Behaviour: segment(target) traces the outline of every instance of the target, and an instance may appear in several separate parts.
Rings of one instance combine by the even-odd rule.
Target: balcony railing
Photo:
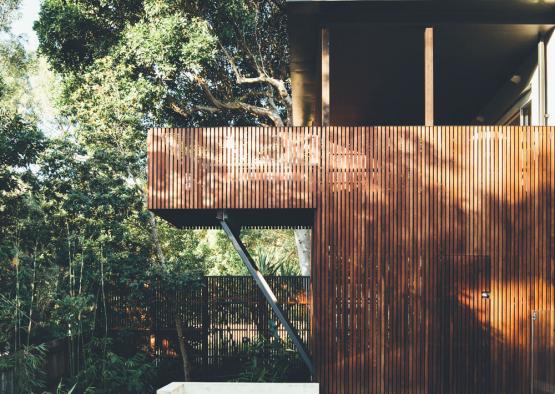
[[[148,207],[153,210],[170,209],[196,210],[226,208],[231,209],[316,208],[319,192],[326,188],[337,191],[346,188],[365,187],[387,191],[436,184],[447,190],[458,185],[466,191],[488,191],[493,176],[503,176],[503,182],[523,182],[530,188],[536,187],[540,174],[529,179],[523,178],[524,173],[537,171],[538,158],[553,151],[553,128],[544,127],[457,127],[301,127],[281,128],[245,127],[178,129],[154,129],[150,131],[148,141]],[[395,175],[396,183],[382,183],[390,175]],[[408,181],[416,181],[412,187]]]

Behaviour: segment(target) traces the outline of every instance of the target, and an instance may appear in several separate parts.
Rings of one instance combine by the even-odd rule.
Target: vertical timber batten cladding
[[[153,129],[149,135],[148,209],[163,213],[170,221],[180,213],[193,218],[180,224],[194,227],[194,212],[215,209],[313,209],[312,316],[312,351],[322,389],[325,393],[394,392],[480,392],[521,393],[530,390],[530,319],[532,310],[554,310],[555,252],[554,216],[555,192],[555,128],[547,127],[377,127]]]
[[[149,185],[148,206],[150,210],[165,209],[264,209],[315,208],[320,152],[320,130],[311,128],[244,128],[166,129],[153,129],[149,135],[149,162],[148,175]]]

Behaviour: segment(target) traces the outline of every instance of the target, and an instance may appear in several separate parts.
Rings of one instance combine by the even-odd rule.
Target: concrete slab
[[[224,382],[174,382],[157,390],[157,394],[226,394],[228,393],[239,394],[319,394],[319,383],[246,383]]]

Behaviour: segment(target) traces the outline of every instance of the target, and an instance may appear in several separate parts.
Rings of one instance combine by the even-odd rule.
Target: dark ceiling
[[[338,0],[287,0],[287,6],[289,14],[318,14],[320,20],[326,23],[363,23],[374,22],[385,23],[389,22],[400,23],[451,23],[460,22],[464,23],[527,24],[548,24],[554,22],[555,14],[555,0],[549,0]]]
[[[332,125],[423,124],[423,26],[375,24],[338,24],[331,27],[330,67],[331,79],[331,113]],[[448,24],[438,24],[434,30],[435,114],[437,124],[471,124],[500,88],[505,85],[522,63],[535,53],[539,34],[546,29],[539,25],[524,25]]]
[[[541,27],[536,25],[438,25],[435,34],[435,99],[436,124],[456,124],[473,123],[476,118],[504,84],[508,83],[510,79],[528,58],[535,55]]]

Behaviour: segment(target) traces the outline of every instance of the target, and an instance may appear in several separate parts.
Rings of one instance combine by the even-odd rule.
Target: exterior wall
[[[326,145],[325,178],[315,226],[316,249],[313,273],[314,314],[315,358],[318,362],[319,380],[326,392],[407,392],[523,393],[529,388],[530,320],[532,309],[554,309],[553,245],[553,135],[528,129],[424,128],[382,128],[366,130],[339,128],[330,130]],[[490,287],[460,285],[468,273],[458,271],[464,259],[473,257],[489,260],[491,272]],[[363,177],[356,164],[360,153],[367,159]],[[491,290],[491,298],[485,302],[478,294],[483,290]],[[487,347],[475,342],[483,340],[487,336]],[[344,148],[352,154],[338,154]],[[448,295],[446,289],[458,290]],[[445,338],[459,337],[457,342]]]
[[[165,209],[175,213],[212,208],[235,210],[237,202],[273,209],[300,206],[314,210],[312,262],[313,330],[312,352],[322,393],[445,392],[523,393],[530,389],[531,311],[555,309],[555,128],[539,127],[332,127],[328,128],[251,128],[247,137],[242,129],[157,130],[158,143],[153,145],[151,133],[149,156],[149,207],[164,192]],[[252,188],[273,184],[274,189],[263,189],[259,200],[218,198],[223,183],[226,196],[250,196]],[[184,189],[176,188],[175,169],[189,168],[191,183]],[[544,355],[554,354],[555,342],[543,345]],[[196,137],[174,148],[174,140],[192,135]],[[555,368],[546,358],[537,361],[543,368]],[[247,150],[228,141],[249,141]],[[203,198],[190,200],[182,196],[183,191]],[[263,141],[273,141],[272,150],[267,150]],[[192,163],[191,167],[179,167],[182,162]],[[203,138],[214,135],[217,130],[221,138]],[[489,291],[489,298],[482,298],[482,291]],[[544,376],[555,376],[553,369]]]
[[[149,190],[147,203],[150,210],[174,210],[179,209],[201,211],[215,209],[312,209],[316,207],[317,187],[319,175],[320,129],[307,127],[282,129],[246,127],[242,128],[169,129],[151,129],[148,139],[148,176]]]

